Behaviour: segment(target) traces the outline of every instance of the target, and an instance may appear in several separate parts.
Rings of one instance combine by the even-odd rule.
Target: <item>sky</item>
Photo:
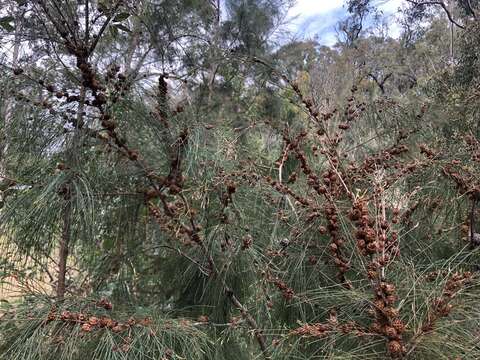
[[[288,15],[291,22],[290,29],[296,37],[307,38],[317,36],[320,43],[327,45],[333,45],[336,40],[335,26],[337,22],[347,16],[344,6],[344,0],[297,0],[296,5],[290,10]],[[391,26],[390,35],[394,37],[398,35],[399,29],[395,22],[394,14],[404,1],[402,0],[376,0],[377,4]]]

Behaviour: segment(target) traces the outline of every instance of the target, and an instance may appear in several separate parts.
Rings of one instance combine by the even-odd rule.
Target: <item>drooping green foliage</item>
[[[0,155],[0,359],[196,359],[200,360],[253,359],[479,359],[480,353],[476,342],[479,323],[478,232],[476,201],[480,200],[480,130],[478,118],[478,1],[423,4],[409,0],[398,14],[402,32],[398,39],[387,36],[375,1],[346,1],[347,18],[339,22],[339,42],[330,48],[311,40],[285,40],[283,24],[292,2],[283,0],[173,1],[5,1],[0,2]]]

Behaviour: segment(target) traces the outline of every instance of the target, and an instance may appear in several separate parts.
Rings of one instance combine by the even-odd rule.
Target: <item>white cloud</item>
[[[401,6],[403,2],[404,4],[404,0],[380,0],[382,1],[378,1],[379,9],[383,11],[384,13],[388,14],[395,13]]]
[[[324,13],[337,9],[341,7],[345,4],[346,0],[297,0],[295,5],[289,12],[289,16],[293,17],[298,16],[302,17],[316,15]],[[399,7],[404,3],[404,0],[378,0],[374,2],[378,7],[382,11],[387,14],[396,12]]]
[[[335,12],[342,8],[345,0],[297,0],[297,2],[293,8],[288,12],[289,24],[289,29],[295,34],[303,36],[312,36],[318,31],[318,27],[322,27],[324,29],[327,24],[325,22],[326,19],[322,19],[323,24],[319,24],[316,20],[329,13]],[[328,19],[328,23],[333,19]]]
[[[292,33],[304,37],[310,37],[317,35],[322,39],[322,43],[326,43],[330,44],[335,42],[335,24],[346,15],[345,0],[297,0],[297,4],[288,12],[289,23],[288,27]],[[390,35],[398,38],[400,30],[398,25],[395,20],[395,13],[406,0],[374,0],[373,2],[383,13],[390,26]]]

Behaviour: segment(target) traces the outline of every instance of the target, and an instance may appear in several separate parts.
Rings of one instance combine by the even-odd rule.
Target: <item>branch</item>
[[[87,45],[88,43],[90,34],[89,33],[89,0],[86,0],[85,5],[85,41]]]
[[[384,77],[382,81],[379,81],[377,77],[371,73],[369,73],[368,76],[370,76],[375,82],[379,87],[383,95],[385,92],[384,86],[386,81],[392,76],[393,76],[393,73],[389,73]]]
[[[405,0],[415,6],[441,5],[440,6],[442,7],[446,14],[450,22],[462,29],[465,29],[465,26],[462,25],[457,22],[456,22],[445,3],[442,1],[426,1],[418,2],[414,0]]]
[[[259,329],[256,321],[245,308],[236,297],[231,289],[227,287],[225,287],[226,294],[234,306],[241,312],[242,316],[252,329],[263,354],[264,358],[267,360],[271,359],[268,350],[263,332]]]
[[[95,49],[97,45],[99,40],[108,26],[114,15],[118,9],[122,1],[123,0],[119,0],[115,5],[110,11],[110,12],[98,33],[95,37],[92,44],[88,50],[88,55],[90,55]]]

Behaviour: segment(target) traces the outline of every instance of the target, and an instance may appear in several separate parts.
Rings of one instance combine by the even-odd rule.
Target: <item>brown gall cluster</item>
[[[472,272],[466,272],[462,273],[454,273],[447,281],[440,296],[434,299],[431,304],[431,308],[424,323],[423,323],[421,328],[423,332],[428,332],[433,330],[437,321],[441,318],[448,316],[453,308],[451,302],[460,291],[472,280],[473,276]]]

